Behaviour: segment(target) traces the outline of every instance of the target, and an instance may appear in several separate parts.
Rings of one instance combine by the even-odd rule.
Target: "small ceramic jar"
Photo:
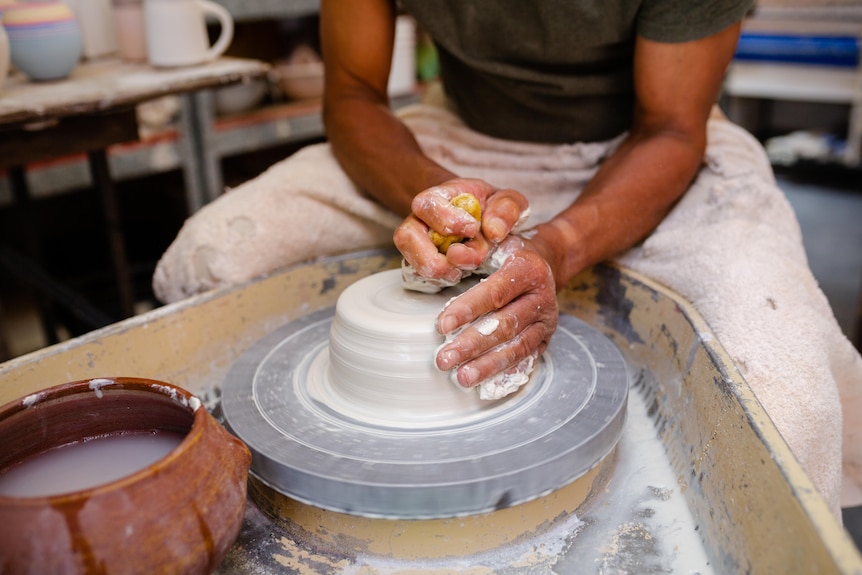
[[[143,7],[143,0],[113,0],[114,25],[116,30],[118,45],[119,56],[127,61],[138,62],[143,62],[147,60],[147,49]]]
[[[248,448],[220,425],[194,395],[169,383],[145,379],[117,377],[74,382],[50,388],[0,407],[0,539],[0,572],[11,575],[29,573],[190,573],[210,574],[218,566],[236,537],[243,522],[251,457]],[[81,451],[73,454],[72,465],[51,472],[40,466],[25,485],[27,493],[8,489],[8,481],[15,473],[32,471],[24,466],[39,464],[59,451],[85,449],[105,438],[122,440],[139,433],[168,434],[176,436],[167,453],[144,467],[132,466],[130,473],[99,484],[109,470],[104,455],[99,461]],[[70,480],[84,467],[97,476],[95,484],[70,486]],[[136,453],[124,443],[121,451],[114,450],[106,460],[113,466]],[[39,479],[56,481],[42,492],[32,490]]]
[[[38,81],[58,80],[66,77],[77,65],[82,55],[82,37],[78,23],[72,10],[62,2],[48,1],[16,3],[3,7],[3,22],[10,44],[11,60],[17,69],[33,80]]]

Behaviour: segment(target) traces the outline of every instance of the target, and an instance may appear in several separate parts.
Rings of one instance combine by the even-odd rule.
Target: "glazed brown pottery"
[[[179,433],[184,436],[166,456],[128,476],[94,487],[63,494],[28,497],[0,496],[0,573],[210,573],[220,563],[237,536],[243,520],[246,498],[246,483],[251,457],[247,447],[223,428],[192,393],[167,383],[141,378],[118,377],[65,383],[0,407],[0,473],[46,450],[95,438],[139,432]]]

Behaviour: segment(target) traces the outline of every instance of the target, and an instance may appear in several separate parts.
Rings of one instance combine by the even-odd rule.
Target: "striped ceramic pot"
[[[80,61],[82,50],[82,38],[79,26],[74,14],[66,4],[54,0],[11,4],[3,8],[3,21],[8,37],[12,62],[17,69],[34,81],[44,81],[57,80],[67,77]]]
[[[0,21],[2,21],[3,12],[5,8],[6,7],[13,4],[17,3],[17,0],[0,0]]]

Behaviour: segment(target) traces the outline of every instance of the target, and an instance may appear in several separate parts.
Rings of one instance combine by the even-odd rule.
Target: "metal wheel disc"
[[[336,308],[327,308],[294,321],[265,337],[247,350],[230,370],[223,387],[222,405],[226,426],[249,446],[253,454],[252,473],[271,488],[293,499],[328,510],[364,516],[400,519],[429,519],[485,513],[535,499],[573,482],[598,464],[615,446],[623,430],[628,387],[627,369],[618,349],[600,332],[573,316],[562,315],[555,335],[524,388],[491,408],[453,425],[412,428],[376,424],[348,416],[333,403],[321,399],[309,385],[325,368],[329,331]]]

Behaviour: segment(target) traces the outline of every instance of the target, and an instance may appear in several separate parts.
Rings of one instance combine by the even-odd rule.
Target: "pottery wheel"
[[[625,363],[616,347],[600,332],[573,316],[561,315],[558,329],[526,385],[508,397],[476,406],[473,397],[453,413],[434,418],[425,410],[410,418],[381,400],[376,414],[373,401],[359,408],[330,381],[330,334],[337,308],[328,308],[306,315],[269,334],[246,351],[231,368],[222,388],[222,407],[226,426],[249,446],[253,455],[252,474],[277,492],[304,503],[328,510],[369,517],[424,519],[470,515],[489,512],[533,500],[569,484],[595,467],[616,446],[625,420],[628,380]],[[373,320],[409,312],[390,302],[401,298],[398,270],[368,281],[362,312]],[[450,382],[443,381],[458,394],[468,395]],[[426,297],[410,292],[409,298]],[[443,303],[453,295],[442,294]]]

